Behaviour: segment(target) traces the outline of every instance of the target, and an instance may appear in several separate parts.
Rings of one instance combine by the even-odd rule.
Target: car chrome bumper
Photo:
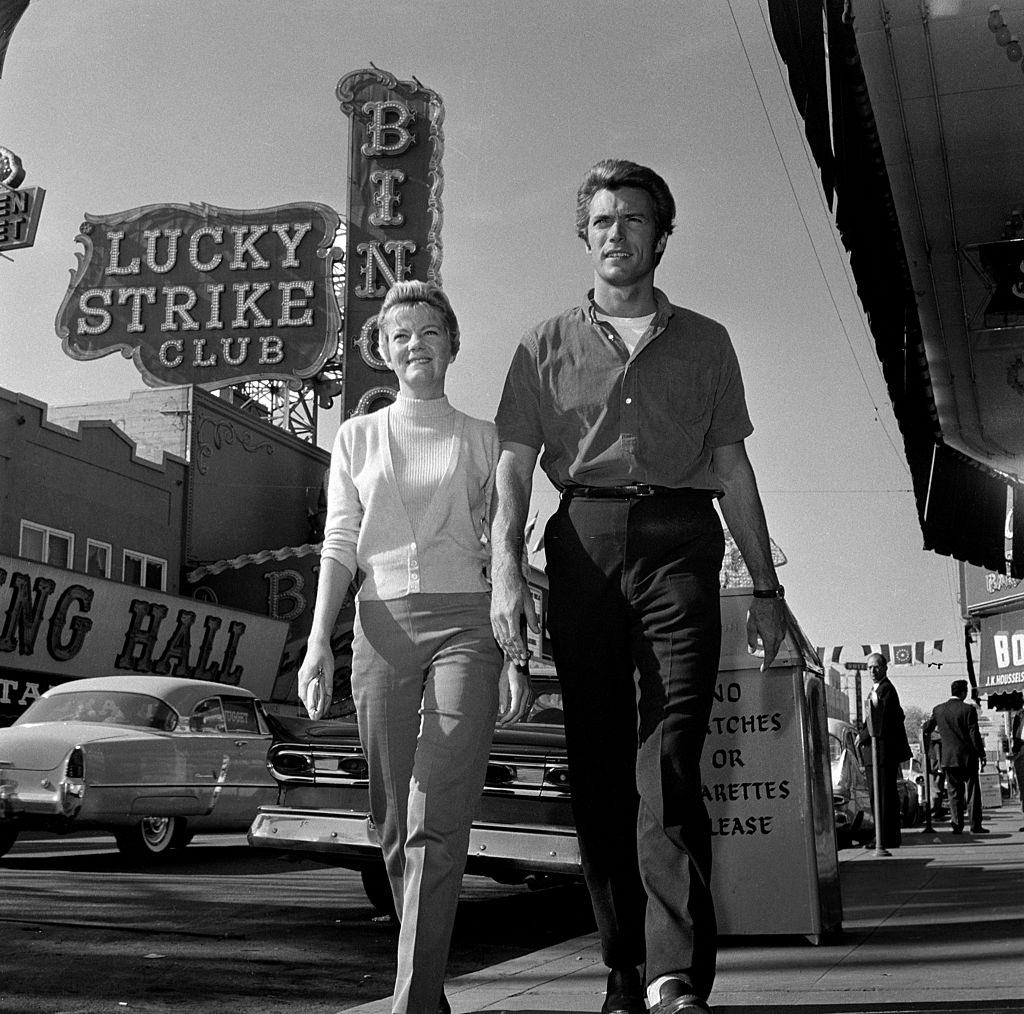
[[[248,833],[248,840],[253,846],[300,852],[309,852],[368,857],[380,851],[379,839],[371,818],[363,813],[278,807],[261,807]],[[556,874],[581,874],[582,869],[577,838],[572,828],[521,825],[511,826],[477,823],[472,828],[468,853],[473,869],[479,870],[488,863],[508,865],[524,870]]]
[[[0,819],[30,818],[53,819],[68,819],[74,817],[82,806],[82,789],[78,786],[71,786],[62,783],[54,789],[27,790],[23,787],[17,788],[9,784],[0,785]]]

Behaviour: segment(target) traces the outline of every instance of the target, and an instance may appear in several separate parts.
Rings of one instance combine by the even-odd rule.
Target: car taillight
[[[368,778],[368,762],[362,757],[352,757],[343,759],[338,762],[338,770],[356,779],[364,779]]]
[[[84,779],[84,752],[80,747],[76,747],[70,752],[66,765],[65,774],[68,779]]]
[[[508,785],[516,781],[517,775],[517,771],[515,767],[511,765],[496,763],[488,763],[485,784],[489,786],[497,786]]]
[[[545,771],[544,780],[547,783],[563,790],[569,790],[569,770],[567,766],[558,766],[549,768]]]
[[[268,762],[273,772],[285,777],[313,777],[315,771],[312,753],[291,749],[273,751]]]

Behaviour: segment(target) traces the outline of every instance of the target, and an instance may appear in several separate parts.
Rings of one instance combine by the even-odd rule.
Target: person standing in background
[[[951,699],[936,706],[923,728],[927,737],[933,729],[938,730],[942,744],[942,764],[946,777],[952,834],[962,834],[966,815],[969,815],[971,834],[989,834],[988,830],[982,826],[982,807],[979,772],[986,764],[984,743],[980,734],[976,707],[966,703],[968,688],[967,680],[959,679],[951,682]]]
[[[1024,812],[1024,709],[1017,709],[1013,714],[1011,719],[1010,740],[1010,754],[1015,774],[1018,794],[1022,809]],[[1024,833],[1024,825],[1018,829]]]
[[[901,809],[898,788],[902,765],[913,757],[905,727],[905,716],[897,690],[887,675],[888,663],[886,658],[878,652],[867,657],[867,670],[874,683],[869,698],[868,722],[857,736],[866,766],[873,765],[876,754],[879,770],[881,828],[876,827],[876,844],[883,849],[899,848],[901,844]],[[868,767],[869,785],[873,795],[874,787],[873,767]],[[872,754],[872,737],[875,741],[875,752]]]

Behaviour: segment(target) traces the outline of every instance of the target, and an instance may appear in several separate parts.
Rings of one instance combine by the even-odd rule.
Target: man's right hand
[[[539,633],[539,625],[529,587],[519,570],[515,566],[497,564],[492,570],[491,613],[492,630],[499,647],[506,658],[515,664],[525,665],[531,656],[525,638],[525,627]]]
[[[492,526],[491,612],[492,632],[506,659],[523,666],[529,658],[525,627],[539,633],[539,625],[528,585],[523,575],[523,535],[532,486],[532,477],[538,453],[536,449],[522,444],[503,442],[496,470]]]

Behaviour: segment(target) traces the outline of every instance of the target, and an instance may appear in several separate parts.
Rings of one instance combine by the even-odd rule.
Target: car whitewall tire
[[[162,855],[174,846],[178,833],[178,828],[181,818],[175,817],[146,817],[138,824],[116,831],[115,838],[119,850],[126,856],[133,858],[150,858]]]

